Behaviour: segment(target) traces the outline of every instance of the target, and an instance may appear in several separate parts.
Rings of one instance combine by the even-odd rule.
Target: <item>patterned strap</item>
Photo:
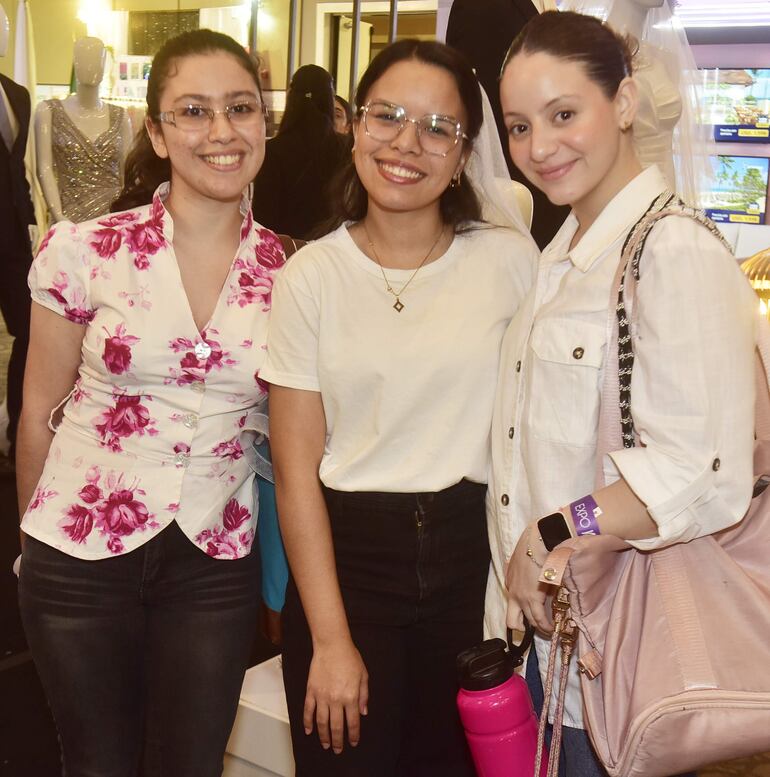
[[[620,418],[623,448],[631,448],[635,446],[635,438],[631,408],[631,383],[634,360],[634,354],[626,305],[627,301],[626,297],[627,285],[630,292],[628,298],[629,306],[633,300],[633,289],[640,276],[640,262],[647,239],[653,227],[662,217],[673,216],[691,218],[705,227],[723,243],[732,254],[732,249],[714,223],[700,211],[685,205],[680,199],[670,192],[665,191],[655,199],[642,217],[632,228],[623,245],[621,256],[623,270],[619,287],[616,314],[618,322],[618,375]],[[631,269],[631,278],[627,277],[629,265]]]

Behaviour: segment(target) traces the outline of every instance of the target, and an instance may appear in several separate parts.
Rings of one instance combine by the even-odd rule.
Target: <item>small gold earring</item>
[[[462,172],[460,170],[451,180],[449,186],[451,188],[458,188],[460,185],[460,181]]]

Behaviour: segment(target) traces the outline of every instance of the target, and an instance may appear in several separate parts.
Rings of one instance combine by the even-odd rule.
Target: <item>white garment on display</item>
[[[608,23],[620,34],[631,36],[640,43],[634,57],[634,77],[639,87],[640,105],[633,127],[637,153],[644,167],[655,163],[665,175],[670,188],[678,192],[689,205],[700,206],[702,193],[708,190],[712,174],[709,157],[711,143],[709,126],[701,123],[698,70],[683,27],[671,10],[668,0],[566,0],[560,8],[595,16]]]
[[[664,63],[665,54],[642,41],[634,58],[634,76],[638,86],[639,108],[633,126],[634,147],[644,168],[657,164],[672,191],[677,189],[677,183],[673,152],[674,132],[682,114],[682,98],[677,84],[673,82]]]

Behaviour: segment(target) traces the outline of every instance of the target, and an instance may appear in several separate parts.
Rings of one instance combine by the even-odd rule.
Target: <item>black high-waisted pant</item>
[[[342,492],[324,489],[330,518],[338,576],[352,636],[369,673],[369,715],[362,718],[360,745],[352,749],[347,742],[340,756],[321,748],[316,730],[306,736],[301,722],[313,644],[294,580],[290,580],[283,615],[283,669],[298,777],[473,777],[474,772],[456,708],[456,654],[481,641],[485,591],[490,557],[484,506],[486,486],[465,480],[440,492],[420,494]]]

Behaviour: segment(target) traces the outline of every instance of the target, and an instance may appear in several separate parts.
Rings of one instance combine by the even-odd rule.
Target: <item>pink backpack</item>
[[[543,568],[542,582],[561,585],[554,606],[555,625],[548,685],[552,682],[557,642],[562,643],[562,686],[572,651],[579,661],[586,726],[596,753],[611,777],[663,777],[697,769],[705,765],[770,750],[770,488],[770,407],[768,383],[770,368],[770,332],[763,322],[758,340],[756,437],[754,466],[756,485],[750,506],[742,522],[720,533],[651,552],[639,552],[613,536],[574,538],[552,551]],[[603,394],[598,452],[597,488],[603,485],[600,463],[607,452],[622,447],[618,379],[618,326],[613,320]],[[646,236],[656,221],[667,216],[693,218],[713,229],[705,217],[670,200],[655,207],[636,225],[625,247],[615,280],[611,316],[622,284],[627,305],[632,301],[635,281],[626,268],[640,258]],[[549,775],[556,775],[561,710],[557,709]]]

